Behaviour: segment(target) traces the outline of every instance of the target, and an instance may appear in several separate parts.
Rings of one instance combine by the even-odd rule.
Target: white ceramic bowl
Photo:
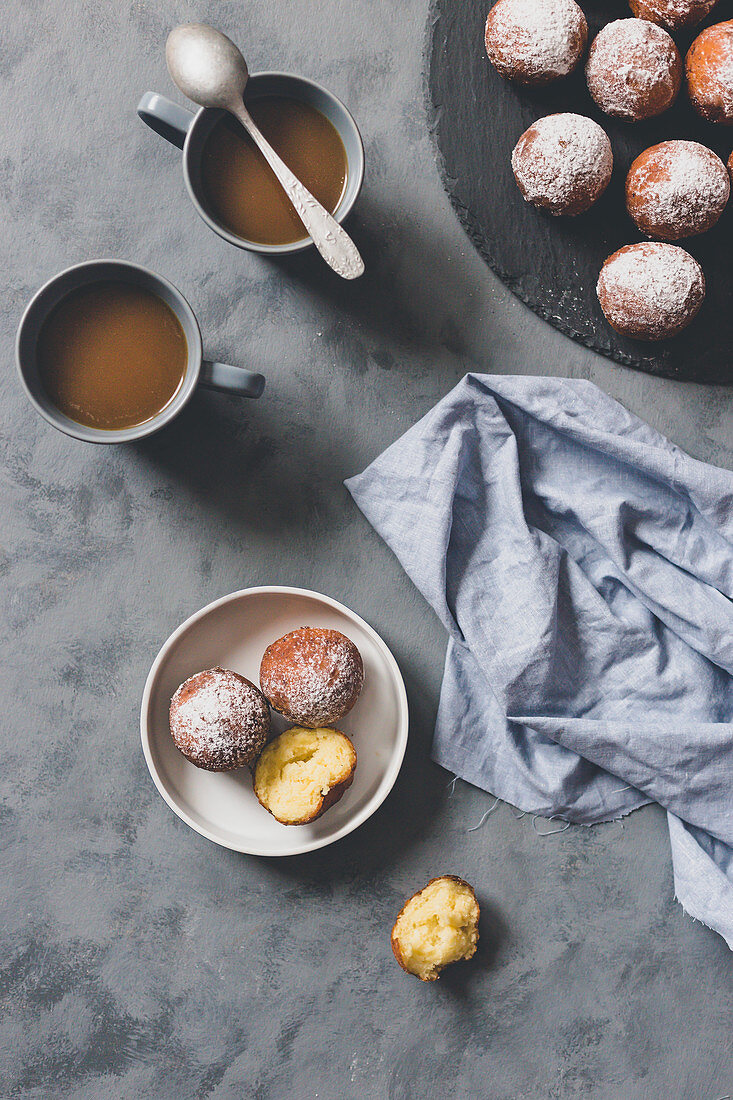
[[[326,846],[353,831],[375,812],[390,792],[401,766],[408,736],[408,709],[404,683],[397,664],[386,644],[365,621],[337,601],[314,592],[290,587],[259,587],[236,592],[210,603],[184,622],[166,641],[152,665],[144,690],[141,711],[141,736],[144,755],[155,785],[173,811],[192,828],[215,843],[237,851],[264,856],[291,856]],[[258,685],[260,660],[268,644],[295,628],[306,625],[339,629],[357,645],[364,661],[365,677],[361,698],[338,726],[353,740],[357,753],[357,767],[353,784],[340,801],[317,821],[305,826],[282,826],[257,802],[248,768],[218,773],[198,769],[185,759],[171,739],[168,717],[169,700],[180,683],[197,671],[217,666],[233,669]],[[273,712],[273,724],[278,732],[292,725]]]

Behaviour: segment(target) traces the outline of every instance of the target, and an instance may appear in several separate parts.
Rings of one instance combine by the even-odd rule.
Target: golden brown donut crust
[[[696,111],[706,120],[728,126],[733,124],[733,19],[706,28],[693,42],[686,56],[685,67],[689,97]]]

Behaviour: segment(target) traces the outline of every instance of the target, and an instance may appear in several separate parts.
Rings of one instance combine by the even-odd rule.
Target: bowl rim
[[[328,846],[353,832],[376,812],[390,794],[402,766],[407,745],[409,728],[409,708],[404,680],[394,655],[376,630],[360,616],[336,599],[316,591],[293,586],[263,585],[238,590],[213,600],[184,620],[163,643],[150,668],[143,690],[140,713],[140,731],[143,754],[152,779],[160,795],[177,816],[196,832],[221,847],[246,854],[271,858],[279,858],[302,854]],[[378,789],[363,807],[331,835],[300,842],[276,853],[259,847],[255,844],[240,845],[228,843],[195,820],[179,805],[162,780],[153,758],[148,720],[151,698],[162,664],[175,644],[194,624],[225,604],[247,597],[265,595],[304,596],[316,600],[341,613],[358,625],[368,634],[384,658],[396,690],[398,703],[397,742]]]
[[[205,116],[213,113],[226,114],[216,109],[201,107],[193,117],[187,131],[182,152],[182,160],[184,180],[189,197],[199,215],[208,227],[228,243],[243,250],[267,256],[281,256],[300,252],[313,246],[313,240],[307,235],[289,244],[271,245],[250,241],[237,236],[212,217],[197,195],[191,176],[191,149],[193,137]],[[333,102],[341,111],[346,119],[355,139],[356,149],[356,162],[353,166],[347,154],[347,167],[350,175],[353,170],[356,181],[350,198],[346,198],[349,188],[349,180],[333,216],[338,223],[342,224],[351,212],[359,197],[363,186],[365,171],[365,154],[362,136],[354,117],[340,98],[319,82],[295,73],[279,70],[264,70],[249,74],[248,84],[269,79],[289,81],[309,87]]]

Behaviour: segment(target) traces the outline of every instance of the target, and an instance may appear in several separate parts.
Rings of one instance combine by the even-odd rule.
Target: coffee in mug
[[[188,359],[188,346],[182,326],[172,308],[157,295],[145,287],[128,282],[110,280],[78,287],[62,298],[44,321],[39,332],[37,352],[39,378],[48,398],[62,413],[80,424],[98,429],[117,430],[140,425],[158,415],[175,397],[185,376]]]
[[[239,122],[229,115],[223,115],[210,132],[204,145],[201,163],[201,179],[205,201],[211,215],[228,230],[243,240],[266,245],[290,244],[306,237],[304,226],[284,190],[259,150]],[[312,104],[290,97],[273,95],[255,99],[249,105],[250,113],[267,140],[304,185],[329,212],[335,212],[343,196],[347,181],[347,154],[342,140],[332,122]]]

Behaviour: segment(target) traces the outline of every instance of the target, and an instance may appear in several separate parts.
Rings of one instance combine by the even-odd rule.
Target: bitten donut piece
[[[582,10],[574,0],[499,0],[490,10],[485,27],[485,46],[488,58],[502,77],[524,85],[541,85],[570,74],[576,67],[587,43],[587,23]]]
[[[733,19],[706,28],[693,42],[687,54],[685,65],[689,97],[697,112],[706,120],[727,125],[733,124]]]
[[[664,27],[671,31],[677,31],[693,27],[700,23],[714,8],[718,0],[630,0],[630,7],[634,15],[641,19],[647,20]]]
[[[670,139],[650,148],[639,155],[632,164],[626,179],[626,202],[628,211],[640,230],[650,236],[670,241],[706,232],[716,224],[724,210],[730,196],[730,179],[725,165],[712,150],[696,142]]]
[[[171,701],[169,713],[170,731],[176,746],[189,761],[200,768],[212,771],[225,771],[251,764],[266,742],[270,732],[270,711],[264,696],[251,682],[233,671],[217,667],[197,673],[179,686]]]
[[[262,806],[284,825],[302,825],[316,820],[340,799],[353,781],[357,760],[356,752],[349,738],[338,730],[326,728],[317,729],[294,727],[279,735],[265,748],[256,764],[253,780],[255,793]]]
[[[605,113],[631,121],[638,121],[659,115],[673,103],[680,89],[682,77],[682,59],[674,42],[665,30],[646,20],[629,18],[614,21],[602,28],[592,43],[586,64],[586,79],[591,96]]]
[[[260,686],[273,708],[295,723],[312,728],[333,725],[346,715],[356,703],[362,687],[364,674],[361,655],[352,641],[337,630],[308,627],[302,627],[278,639],[267,648],[261,662]]]
[[[699,311],[705,296],[705,281],[701,267],[691,255],[678,246],[657,242],[644,242],[622,247],[605,261],[598,280],[597,292],[602,310],[610,326],[623,335],[642,340],[660,340],[675,336],[690,324]]]
[[[577,215],[589,209],[606,189],[612,174],[613,156],[610,142],[603,129],[591,118],[571,113],[560,113],[539,118],[520,138],[512,153],[512,168],[518,186],[525,200],[555,215]]]
[[[407,901],[397,918],[391,934],[391,945],[397,961],[404,970],[424,981],[435,981],[445,966],[460,960],[469,959],[475,954],[479,937],[478,927],[480,911],[474,890],[467,882],[455,876],[445,875],[433,879]]]

